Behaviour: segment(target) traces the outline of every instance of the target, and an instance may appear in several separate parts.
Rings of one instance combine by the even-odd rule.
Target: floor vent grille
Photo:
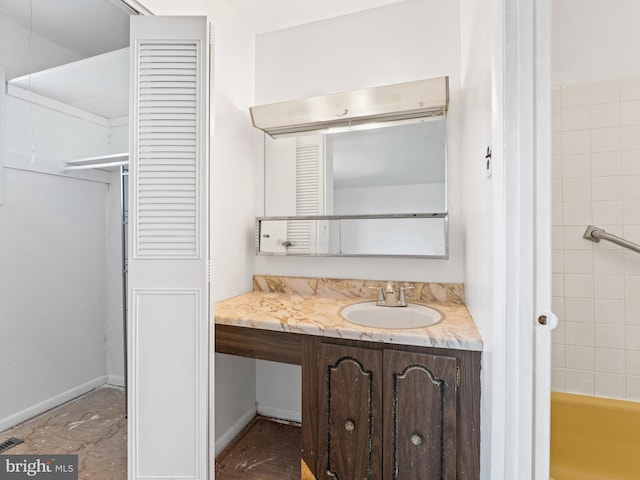
[[[24,442],[23,440],[15,437],[12,437],[7,440],[1,443],[0,444],[0,454],[4,453],[7,450]]]

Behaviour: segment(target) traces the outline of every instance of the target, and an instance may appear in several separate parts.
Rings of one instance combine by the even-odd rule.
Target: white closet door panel
[[[197,437],[192,433],[198,429],[198,400],[205,385],[200,385],[195,375],[185,375],[183,370],[198,371],[200,367],[198,360],[200,345],[196,341],[200,320],[198,307],[202,293],[198,290],[154,290],[134,289],[133,308],[139,320],[131,339],[137,352],[134,364],[134,375],[138,380],[135,403],[145,408],[138,409],[133,433],[139,440],[137,472],[140,477],[163,478],[197,478],[198,453]],[[167,451],[167,443],[172,447],[169,455],[159,456],[155,452]],[[166,431],[156,434],[160,422]],[[177,362],[176,355],[179,351],[181,357]],[[171,415],[167,417],[167,410],[171,410]],[[175,319],[185,319],[178,323]]]
[[[203,17],[149,17],[131,18],[132,79],[131,83],[129,196],[130,200],[129,283],[130,308],[128,321],[129,339],[129,480],[184,479],[204,480],[208,478],[208,382],[209,326],[208,277],[208,91],[209,53],[207,20]]]

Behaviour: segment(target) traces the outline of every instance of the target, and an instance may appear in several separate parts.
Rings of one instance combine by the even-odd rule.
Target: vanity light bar
[[[449,98],[448,89],[448,77],[435,78],[372,88],[355,91],[251,107],[250,112],[254,126],[275,137],[290,134],[334,128],[353,128],[373,122],[384,122],[445,115],[447,111]]]

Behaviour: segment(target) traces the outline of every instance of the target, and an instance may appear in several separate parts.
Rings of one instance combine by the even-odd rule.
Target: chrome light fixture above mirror
[[[352,128],[373,123],[386,122],[445,115],[448,107],[448,77],[435,78],[359,90],[355,91],[250,107],[253,125],[274,137],[333,128]]]

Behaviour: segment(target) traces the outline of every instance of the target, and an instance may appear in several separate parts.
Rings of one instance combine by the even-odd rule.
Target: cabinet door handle
[[[416,446],[420,446],[423,442],[422,436],[415,434],[411,436],[411,443]]]
[[[344,425],[345,430],[350,432],[354,430],[355,429],[355,425],[353,421],[349,420],[347,420]]]

